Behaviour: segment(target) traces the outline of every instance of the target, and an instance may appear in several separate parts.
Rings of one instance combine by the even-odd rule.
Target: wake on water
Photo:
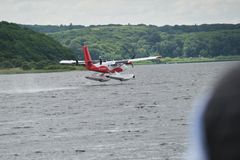
[[[53,91],[62,90],[67,90],[76,89],[76,87],[58,87],[54,88],[24,88],[20,89],[22,88],[17,88],[5,90],[0,90],[0,94],[15,94],[30,93],[45,92]]]

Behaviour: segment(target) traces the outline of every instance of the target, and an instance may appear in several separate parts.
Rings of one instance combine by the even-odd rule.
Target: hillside
[[[164,26],[162,27],[142,25],[115,25],[91,26],[78,29],[70,29],[65,31],[52,33],[47,34],[58,41],[63,45],[71,49],[74,53],[82,58],[81,47],[82,43],[86,43],[90,46],[90,50],[96,60],[100,56],[106,59],[114,59],[129,58],[133,56],[140,57],[160,54],[165,57],[208,57],[240,55],[240,24],[232,25],[234,24],[211,24],[213,25],[187,26],[186,25],[180,26]]]
[[[5,68],[20,67],[24,66],[29,68],[36,67],[40,67],[49,63],[50,64],[58,63],[59,60],[64,59],[70,58],[74,58],[73,53],[67,48],[62,46],[60,43],[44,34],[35,32],[29,29],[20,26],[16,24],[5,22],[0,22],[0,68]]]

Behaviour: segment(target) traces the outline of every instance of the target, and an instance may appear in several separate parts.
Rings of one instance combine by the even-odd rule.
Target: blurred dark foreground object
[[[193,141],[195,142],[193,147],[194,153],[190,153],[192,154],[191,160],[240,160],[240,65],[237,65],[225,74],[222,78],[217,84],[211,93],[207,95],[196,105],[198,112],[196,115],[194,125]]]

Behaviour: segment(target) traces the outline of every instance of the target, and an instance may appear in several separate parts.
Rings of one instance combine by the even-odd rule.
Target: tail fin
[[[87,68],[91,67],[93,63],[92,62],[91,56],[89,52],[88,48],[85,44],[83,47],[84,57],[85,64]]]

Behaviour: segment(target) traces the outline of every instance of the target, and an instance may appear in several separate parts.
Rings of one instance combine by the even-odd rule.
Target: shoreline
[[[235,55],[237,56],[220,56],[211,58],[203,57],[190,57],[186,58],[182,57],[173,57],[175,58],[167,57],[161,58],[159,62],[155,62],[155,63],[150,61],[146,61],[134,63],[138,65],[147,64],[170,64],[187,63],[197,63],[212,62],[216,62],[233,61],[240,61],[240,55]]]
[[[85,69],[86,68],[75,66],[77,67],[73,67],[76,69],[70,68],[71,69],[65,68],[66,69],[61,68],[57,69],[36,69],[24,70],[21,68],[10,68],[0,69],[0,75],[13,74],[26,74],[30,73],[28,74],[37,73],[46,73],[61,72],[77,71],[84,71]]]
[[[162,64],[171,64],[190,63],[199,63],[216,62],[235,61],[240,61],[240,56],[218,56],[220,57],[208,58],[203,57],[191,58],[178,58],[180,57],[173,58],[167,57],[163,58],[162,57],[160,61],[153,62],[151,61],[147,61],[137,62],[133,65],[143,65]],[[85,71],[86,69],[82,66],[70,66],[68,67],[64,67],[52,69],[35,69],[25,70],[19,67],[20,68],[6,68],[0,69],[0,75],[9,74],[18,74],[37,73],[45,73],[60,72],[79,71]]]

